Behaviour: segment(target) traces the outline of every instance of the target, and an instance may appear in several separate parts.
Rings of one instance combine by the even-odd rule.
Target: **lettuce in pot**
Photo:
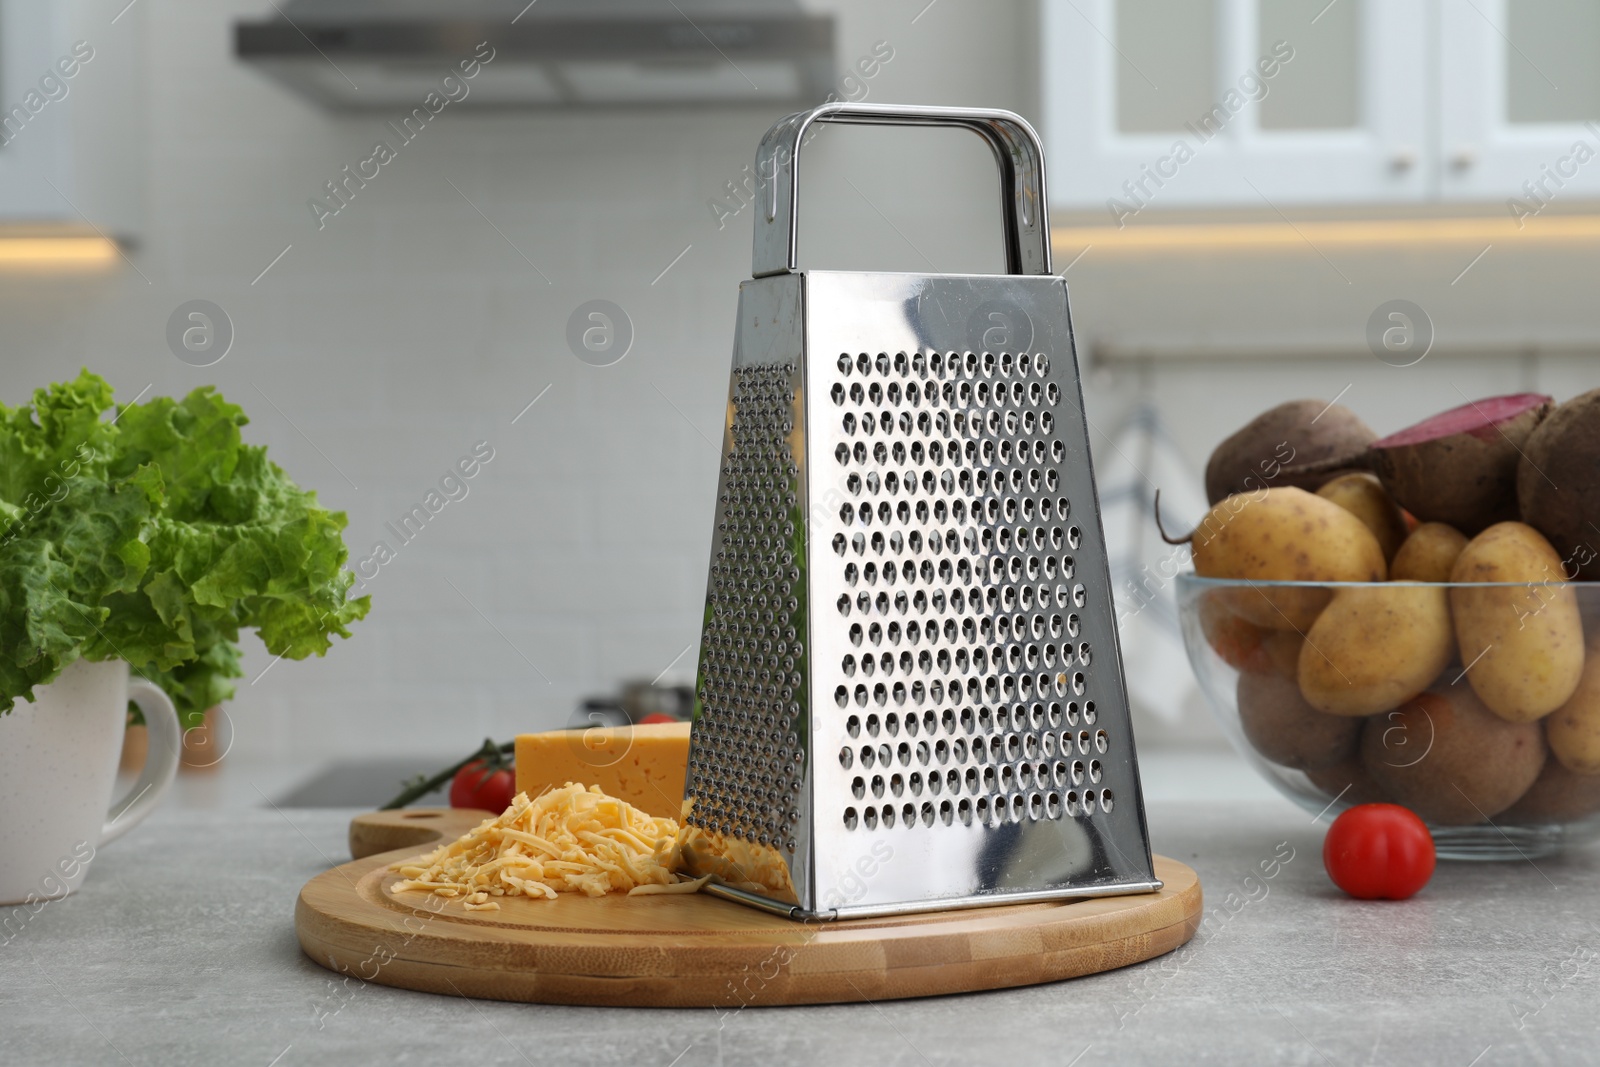
[[[371,598],[349,599],[354,574],[344,568],[346,515],[319,507],[314,492],[302,490],[258,447],[241,441],[246,415],[207,386],[179,400],[163,398],[117,408],[105,380],[84,370],[75,380],[35,391],[32,404],[0,409],[0,715],[77,659],[121,659],[168,691],[187,725],[198,722],[205,709],[232,696],[240,669],[240,630],[254,628],[271,654],[293,659],[326,653],[334,636],[349,638],[348,624],[367,615]]]

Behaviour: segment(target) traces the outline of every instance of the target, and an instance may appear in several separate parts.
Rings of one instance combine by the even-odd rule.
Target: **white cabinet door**
[[[1242,205],[1419,200],[1431,195],[1438,177],[1427,120],[1433,49],[1429,0],[1042,0],[1044,134],[1051,149],[1050,196],[1058,208],[1104,210],[1111,221],[1125,221],[1147,206]]]
[[[146,4],[109,5],[78,0],[0,0],[0,226],[21,222],[78,228],[86,223],[116,237],[136,237],[142,220],[144,146],[151,136],[151,116],[144,103],[141,20]]]
[[[72,214],[69,206],[51,187],[47,179],[62,183],[67,167],[69,140],[70,84],[59,79],[51,64],[70,47],[64,4],[0,0],[0,113],[0,218],[26,220],[63,217]],[[65,99],[50,99],[61,94],[58,84],[68,89]]]
[[[1537,214],[1554,202],[1600,196],[1600,3],[1589,0],[1441,0],[1441,196],[1451,200],[1504,200],[1508,211],[1521,218]]]

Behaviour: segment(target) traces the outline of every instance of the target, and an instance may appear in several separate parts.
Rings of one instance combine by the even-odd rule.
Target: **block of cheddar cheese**
[[[605,793],[628,802],[654,816],[679,819],[683,800],[691,724],[686,722],[615,727],[597,727],[518,735],[515,740],[516,788],[532,797],[569,782],[600,786]]]

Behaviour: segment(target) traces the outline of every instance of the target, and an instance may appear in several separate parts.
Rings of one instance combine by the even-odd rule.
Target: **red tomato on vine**
[[[515,795],[515,776],[511,768],[492,768],[485,760],[480,759],[467,764],[458,771],[452,779],[449,794],[450,805],[454,808],[475,808],[500,813],[509,807]]]

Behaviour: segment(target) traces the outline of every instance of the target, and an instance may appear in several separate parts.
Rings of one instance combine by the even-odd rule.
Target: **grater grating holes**
[[[835,450],[851,504],[841,508],[832,541],[838,556],[853,555],[838,572],[848,588],[836,600],[841,617],[864,616],[847,631],[858,652],[845,654],[834,690],[836,705],[883,708],[885,732],[944,734],[936,743],[862,749],[862,765],[952,765],[946,775],[913,773],[906,781],[914,795],[938,789],[960,796],[945,820],[939,808],[879,806],[876,819],[885,825],[1019,821],[1094,812],[1088,793],[1069,802],[1061,787],[1083,777],[1082,765],[1040,758],[1107,748],[1106,732],[1058,732],[1063,725],[1092,724],[1092,701],[1077,702],[1091,688],[1089,644],[1078,640],[1086,589],[1073,583],[1083,530],[1068,521],[1072,502],[1058,495],[1065,444],[1052,436],[1060,387],[1046,380],[1049,358],[1035,353],[841,353],[830,392],[845,439]],[[849,808],[847,828],[867,821]],[[845,683],[859,674],[886,681]],[[846,731],[857,737],[860,724],[852,717]],[[879,719],[872,715],[867,730],[876,737]]]
[[[800,635],[802,576],[794,546],[798,517],[797,467],[786,442],[793,423],[793,364],[738,369],[733,387],[731,441],[722,471],[720,543],[711,567],[709,618],[702,643],[695,744],[686,792],[696,803],[686,821],[707,830],[736,836],[794,853],[806,759],[800,734],[806,666]]]

